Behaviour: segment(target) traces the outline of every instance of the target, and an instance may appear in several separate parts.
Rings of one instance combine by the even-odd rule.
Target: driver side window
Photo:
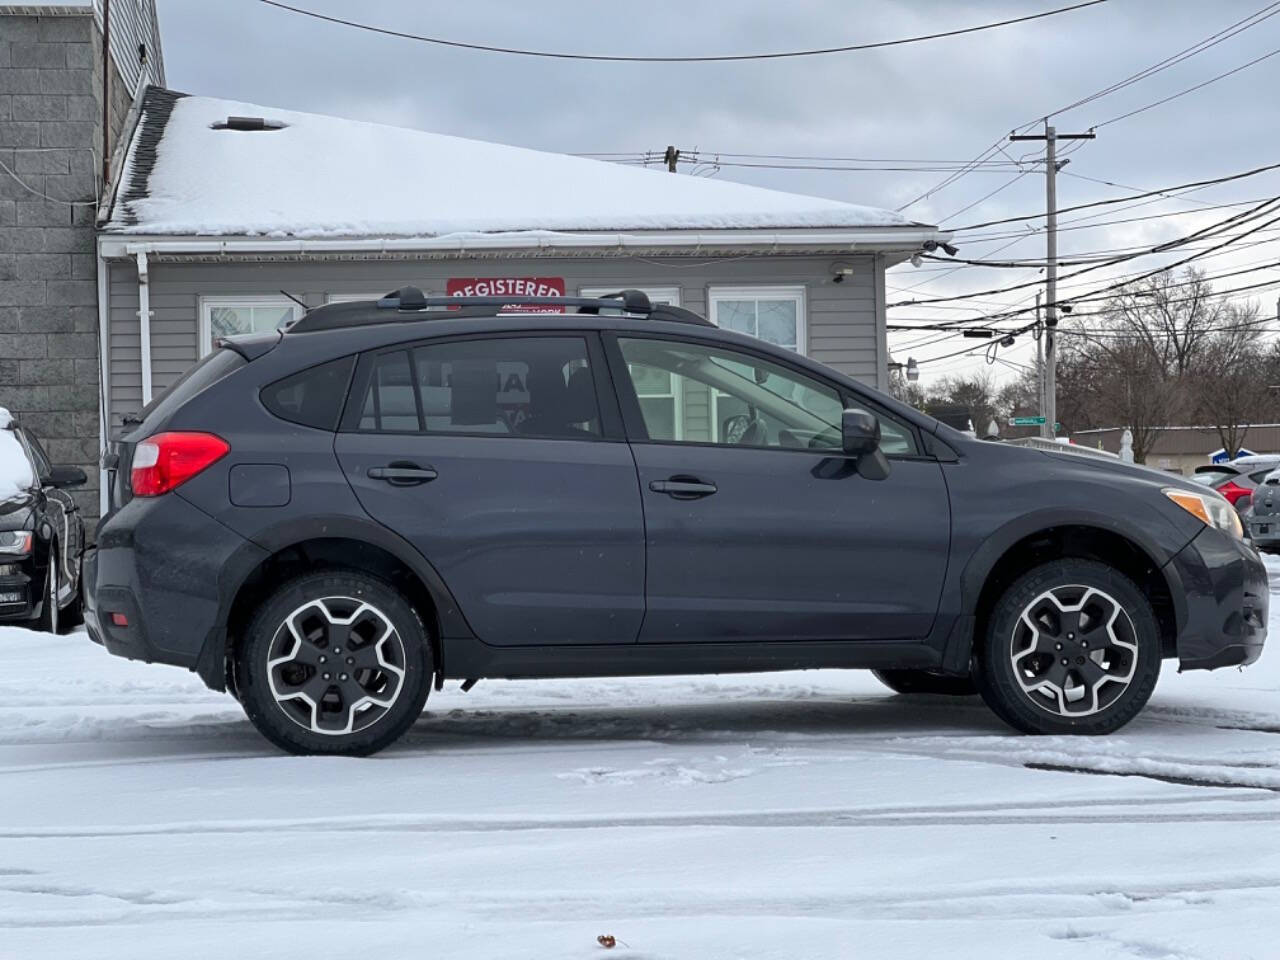
[[[620,338],[618,342],[637,396],[649,439],[657,441],[807,449],[840,449],[842,403],[838,392],[821,382],[747,354],[678,341]],[[660,400],[651,388],[655,383],[664,386]]]

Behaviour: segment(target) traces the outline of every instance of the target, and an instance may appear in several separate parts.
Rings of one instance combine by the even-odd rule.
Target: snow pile
[[[0,407],[0,502],[22,495],[34,485],[34,477],[25,451],[15,433],[10,429],[14,419],[5,407]]]
[[[310,238],[346,236],[439,236],[465,232],[837,228],[910,226],[910,221],[893,212],[830,200],[426,132],[202,97],[178,99],[158,148],[146,198],[117,202],[108,230],[124,233],[287,236]],[[259,117],[286,125],[282,129],[249,131],[212,128],[230,116]],[[123,183],[130,183],[137,141],[136,133]]]
[[[1280,936],[1280,656],[1274,648],[1248,669],[1178,674],[1168,661],[1151,704],[1133,723],[1111,737],[1022,737],[1005,728],[976,698],[893,697],[867,673],[828,671],[726,676],[484,682],[465,695],[451,681],[400,743],[372,760],[282,757],[251,728],[233,698],[209,692],[190,672],[113,658],[80,633],[63,638],[0,625],[0,957],[47,960],[223,960],[227,957],[440,956],[470,960],[794,960],[800,958],[1035,960],[1260,960],[1275,957]],[[1270,647],[1280,646],[1280,603],[1272,602]],[[1267,557],[1275,601],[1280,557]],[[604,951],[599,935],[616,936],[617,948]]]

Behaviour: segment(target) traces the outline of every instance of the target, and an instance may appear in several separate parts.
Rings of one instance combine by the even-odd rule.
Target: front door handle
[[[386,466],[369,468],[367,472],[368,477],[385,481],[395,486],[408,486],[421,484],[438,478],[438,472],[432,467],[420,467],[412,462],[397,461]]]
[[[705,482],[692,477],[677,476],[664,481],[653,481],[648,485],[651,491],[668,495],[676,499],[696,499],[712,495],[718,491],[715,483]]]

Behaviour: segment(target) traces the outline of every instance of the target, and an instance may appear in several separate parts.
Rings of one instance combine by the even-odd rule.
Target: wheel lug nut
[[[349,665],[353,665],[354,663],[354,659],[353,657],[349,657],[345,660]]]
[[[325,672],[322,676],[323,680],[327,680],[331,679],[331,674],[327,672]]]
[[[324,656],[320,656],[319,658],[319,662],[322,663],[326,663],[328,658]]]
[[[349,676],[345,673],[341,673],[343,674],[340,674],[340,680],[343,681],[347,681]]]
[[[1069,665],[1069,659],[1063,657],[1062,661],[1062,665]]]
[[[335,656],[336,655],[341,655],[342,651],[343,650],[339,647],[338,647],[334,649]]]
[[[1063,648],[1063,644],[1059,643],[1054,646],[1058,650],[1062,650]]]

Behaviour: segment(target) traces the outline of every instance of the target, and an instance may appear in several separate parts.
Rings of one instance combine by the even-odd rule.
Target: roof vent
[[[269,130],[277,130],[283,128],[287,125],[279,121],[269,120],[259,117],[250,117],[230,116],[224,121],[219,121],[211,124],[211,129],[220,130],[254,131]]]

